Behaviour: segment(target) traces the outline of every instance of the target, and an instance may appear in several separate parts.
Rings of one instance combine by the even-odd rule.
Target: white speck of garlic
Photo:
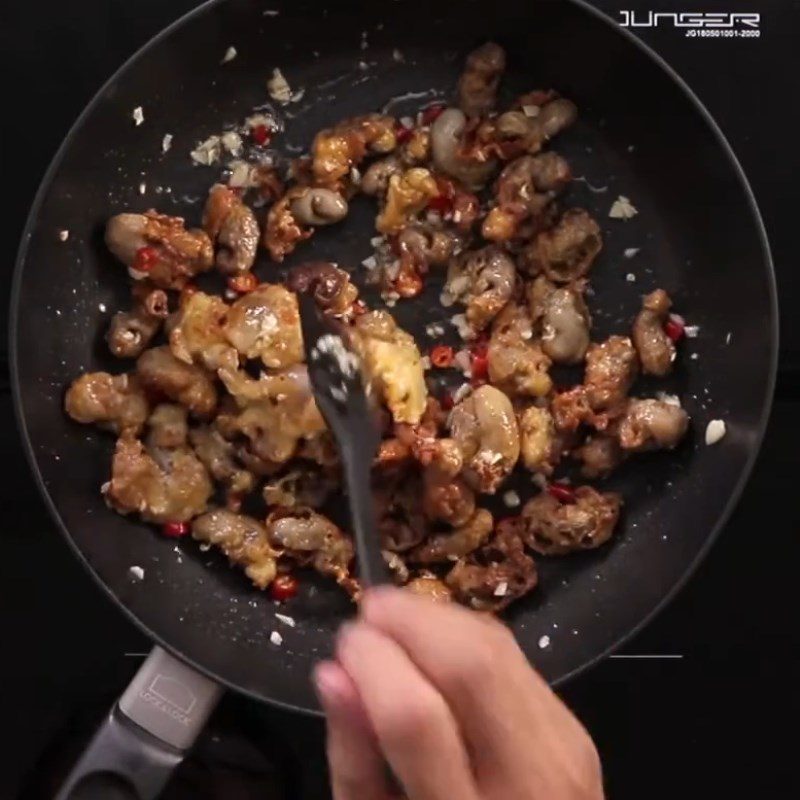
[[[497,586],[494,591],[494,596],[502,597],[506,595],[508,590],[508,583],[505,581],[501,581]]]
[[[130,566],[128,571],[132,578],[136,580],[143,580],[145,574],[143,568],[137,565],[132,565],[134,566]]]
[[[98,303],[98,308],[101,313],[105,313],[107,309],[106,305],[103,303]]]
[[[540,649],[545,649],[550,646],[551,641],[549,635],[544,635],[539,638],[538,645]]]
[[[398,63],[402,63],[405,59],[404,55],[401,50],[394,48],[392,55],[393,60]]]
[[[170,149],[172,145],[173,135],[168,133],[169,134],[165,134],[162,140],[162,153],[167,153]]]
[[[144,195],[145,194],[147,189],[146,184],[145,182],[141,182],[139,185],[138,190],[140,195]]]
[[[724,421],[720,419],[713,419],[708,424],[705,433],[705,443],[709,446],[719,442],[726,434],[726,425]]]
[[[620,195],[613,203],[608,213],[609,218],[627,220],[632,218],[638,214],[638,210],[636,208],[627,197]]]
[[[641,248],[632,247],[630,248],[626,248],[623,253],[625,258],[632,258],[639,252]]]
[[[632,283],[636,281],[636,275],[632,273],[627,273],[625,277],[626,281]]]
[[[275,613],[275,618],[284,624],[290,627],[295,627],[296,623],[294,618],[290,616],[279,613]]]
[[[272,631],[270,634],[270,642],[275,645],[278,646],[282,645],[283,641],[283,638],[280,633],[276,631]]]
[[[728,332],[725,339],[725,344],[728,345],[730,344],[732,337],[732,333],[730,332]]]
[[[143,109],[140,105],[133,110],[132,115],[134,122],[137,127],[144,123],[144,114]]]
[[[271,98],[282,105],[286,105],[290,103],[292,99],[292,91],[288,82],[280,69],[276,67],[273,70],[272,75],[267,84],[268,92]]]
[[[229,46],[226,51],[220,63],[223,64],[227,63],[235,59],[238,53],[235,47]]]
[[[513,508],[518,507],[521,503],[519,495],[516,491],[512,490],[507,490],[503,495],[503,501],[505,505],[509,508]]]
[[[684,327],[684,332],[687,338],[697,338],[700,330],[700,326],[696,325],[688,325]]]
[[[60,231],[59,230],[58,237],[62,242],[66,242],[69,239],[70,231],[65,229]]]

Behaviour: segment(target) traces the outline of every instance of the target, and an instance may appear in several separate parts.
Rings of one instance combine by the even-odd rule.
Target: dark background
[[[610,659],[566,688],[562,694],[590,728],[601,750],[612,798],[797,797],[800,784],[795,768],[796,716],[800,708],[800,636],[797,570],[800,563],[800,516],[795,490],[800,402],[800,322],[793,310],[800,297],[796,250],[797,234],[798,117],[800,4],[794,0],[676,4],[651,0],[599,0],[594,4],[616,18],[619,10],[761,11],[760,40],[688,39],[670,26],[638,31],[687,81],[723,128],[750,179],[768,230],[778,277],[782,316],[781,363],[775,407],[761,457],[738,509],[710,556],[670,608],[624,649],[627,655],[681,654],[681,659]],[[38,761],[64,729],[75,746],[135,668],[149,644],[94,586],[60,539],[30,479],[15,430],[6,374],[6,335],[0,341],[0,450],[4,458],[0,516],[4,548],[0,566],[0,703],[7,732],[0,755],[0,798],[39,797],[29,777],[36,771],[40,785],[59,760]],[[85,0],[57,5],[26,2],[5,3],[0,34],[4,83],[1,165],[4,193],[2,219],[6,256],[0,263],[0,285],[8,297],[15,251],[27,211],[46,166],[80,110],[113,70],[163,26],[197,4],[192,0]],[[292,759],[287,740],[315,764],[320,758],[320,732],[316,722],[265,713],[231,697],[223,705],[217,724],[246,719],[265,731],[282,763]],[[0,309],[0,325],[6,330],[7,300]],[[206,797],[199,788],[186,797]]]

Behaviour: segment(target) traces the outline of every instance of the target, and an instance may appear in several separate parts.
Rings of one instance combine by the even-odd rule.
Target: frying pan
[[[205,4],[158,35],[112,77],[76,121],[42,183],[27,224],[17,264],[12,303],[12,373],[19,424],[42,495],[68,541],[102,587],[158,646],[92,744],[61,795],[110,780],[154,798],[225,687],[291,710],[318,712],[308,675],[313,663],[330,652],[333,632],[351,609],[338,590],[309,576],[299,597],[280,610],[297,620],[296,628],[280,627],[273,604],[215,554],[159,537],[148,527],[107,510],[98,491],[108,476],[113,439],[73,424],[61,412],[64,387],[83,370],[121,368],[106,352],[101,338],[109,315],[128,300],[128,276],[102,247],[102,224],[114,212],[155,208],[199,222],[202,199],[218,172],[191,164],[187,153],[199,142],[266,101],[265,81],[276,65],[305,96],[290,107],[282,144],[306,149],[315,131],[339,119],[379,108],[394,98],[391,111],[399,115],[451,91],[467,51],[490,38],[504,45],[510,57],[503,97],[551,85],[578,103],[581,121],[555,143],[578,175],[567,202],[587,208],[602,224],[606,244],[593,272],[594,338],[628,330],[642,293],[663,286],[700,335],[684,342],[675,374],[665,383],[636,387],[643,395],[659,388],[680,395],[694,422],[687,442],[675,452],[631,461],[606,483],[626,496],[623,524],[613,544],[589,554],[540,562],[540,590],[511,609],[508,620],[524,649],[550,682],[560,683],[597,661],[641,627],[684,582],[723,526],[745,483],[764,432],[774,383],[777,346],[777,302],[768,246],[751,190],[724,136],[685,84],[650,50],[584,2],[505,0],[501,16],[482,0],[373,3],[340,2],[326,10],[307,0],[283,3],[230,0]],[[289,262],[324,257],[355,266],[369,254],[374,207],[357,199],[346,224],[318,232]],[[398,304],[398,321],[423,342],[425,323],[444,316],[434,285],[425,300]],[[609,206],[620,193],[630,198],[640,214],[626,222],[607,218]],[[711,448],[702,439],[710,419],[726,420],[728,435]],[[282,272],[262,256],[256,271],[261,279],[276,279]],[[530,495],[530,482],[519,476],[510,486]],[[130,114],[142,105],[146,121],[135,127]],[[219,64],[229,45],[239,52],[234,61]],[[173,134],[172,150],[161,153],[162,136]],[[279,627],[283,644],[269,641]],[[547,633],[550,647],[537,645]]]

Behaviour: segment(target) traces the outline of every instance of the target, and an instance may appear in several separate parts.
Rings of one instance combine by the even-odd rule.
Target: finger
[[[334,662],[321,662],[314,670],[314,684],[326,716],[327,732],[327,750],[332,790],[334,800],[381,800],[388,799],[389,793],[385,777],[384,763],[373,731],[356,689],[346,672]]]
[[[365,622],[387,635],[405,651],[416,666],[441,693],[452,710],[469,744],[478,768],[519,757],[509,745],[520,741],[517,732],[521,725],[544,736],[548,727],[562,711],[558,701],[542,678],[532,670],[507,628],[494,620],[456,606],[433,604],[401,590],[383,588],[366,593],[362,603],[362,616]]]
[[[414,800],[440,800],[453,797],[462,800],[476,800],[477,795],[467,755],[457,724],[446,702],[395,642],[363,622],[342,627],[337,642],[337,660],[350,676],[360,696],[386,759],[410,798]]]

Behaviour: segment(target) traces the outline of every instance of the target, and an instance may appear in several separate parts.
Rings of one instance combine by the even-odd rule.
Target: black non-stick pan
[[[691,436],[676,452],[631,461],[607,483],[626,496],[623,527],[611,545],[582,556],[541,561],[540,590],[511,609],[507,619],[534,664],[555,684],[573,676],[620,644],[660,608],[692,571],[729,515],[745,483],[762,437],[773,388],[777,340],[775,285],[765,235],[751,191],[723,135],[689,89],[659,58],[626,32],[582,2],[453,0],[331,3],[232,0],[205,4],[156,37],[107,83],[76,122],[45,177],[27,224],[16,270],[12,326],[13,379],[20,425],[43,496],[68,541],[111,597],[160,645],[80,766],[123,775],[145,796],[154,796],[224,686],[287,709],[317,711],[308,671],[331,650],[333,632],[353,608],[337,589],[309,575],[299,596],[280,610],[298,623],[293,629],[275,620],[276,606],[213,552],[201,552],[194,543],[163,539],[149,527],[113,513],[103,503],[99,487],[108,478],[113,439],[71,423],[61,411],[64,388],[85,369],[122,369],[106,352],[101,338],[110,314],[128,300],[128,277],[101,244],[104,221],[114,212],[155,208],[199,222],[203,197],[218,171],[192,165],[188,154],[195,144],[268,100],[265,82],[276,65],[305,97],[291,106],[279,147],[307,148],[315,131],[342,118],[391,105],[398,115],[451,92],[467,51],[490,38],[504,45],[510,57],[503,97],[553,86],[579,104],[580,122],[555,143],[578,175],[568,202],[588,208],[602,224],[606,244],[593,272],[595,338],[628,330],[642,293],[661,286],[699,334],[683,343],[676,373],[665,385],[638,387],[643,394],[661,388],[679,394],[692,417]],[[369,254],[374,207],[357,199],[346,223],[320,232],[298,250],[295,261],[321,256],[354,267]],[[437,303],[411,301],[394,309],[401,323],[422,339],[424,324],[448,315]],[[619,194],[629,197],[640,213],[630,221],[608,219],[609,206]],[[727,422],[726,438],[711,447],[703,443],[706,424],[715,417]],[[263,281],[282,273],[262,255],[256,272]],[[232,45],[239,55],[222,66],[219,61]],[[142,106],[145,121],[136,127],[131,112]],[[162,137],[172,134],[172,150],[162,154]],[[274,629],[284,637],[279,646],[269,640]]]

